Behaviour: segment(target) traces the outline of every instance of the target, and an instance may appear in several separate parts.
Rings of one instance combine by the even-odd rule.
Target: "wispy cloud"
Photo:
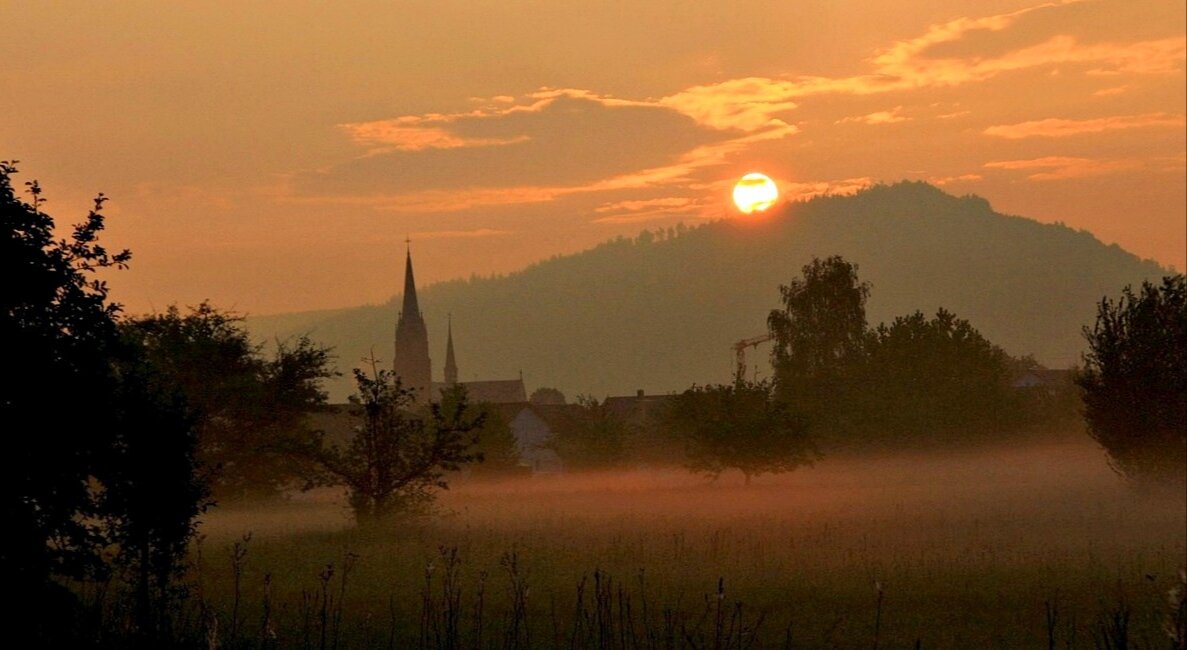
[[[1038,158],[990,162],[984,164],[984,168],[1014,171],[1034,172],[1027,175],[1028,179],[1038,181],[1062,180],[1102,175],[1135,169],[1141,166],[1137,160],[1122,160],[1095,159],[1080,157],[1048,156]]]
[[[1100,89],[1093,92],[1093,96],[1101,97],[1118,95],[1126,92],[1130,89],[1130,85],[1126,84],[1121,84],[1123,85],[1109,87]]]
[[[400,124],[397,119],[373,122],[339,125],[348,131],[355,142],[372,146],[371,153],[375,154],[391,151],[420,151],[428,149],[452,149],[466,147],[481,147],[514,144],[528,140],[528,136],[523,135],[506,138],[470,138],[460,136],[440,127],[405,124]]]
[[[399,212],[438,212],[552,201],[575,195],[626,190],[690,191],[711,182],[711,170],[731,163],[754,146],[794,137],[804,128],[822,128],[832,124],[888,125],[913,119],[903,106],[821,122],[799,124],[793,119],[802,104],[820,96],[864,96],[956,87],[1026,70],[1087,74],[1160,74],[1182,71],[1187,45],[1185,36],[1132,42],[1085,42],[1069,34],[1051,33],[1011,47],[1017,35],[999,37],[1024,18],[1081,1],[1068,0],[982,17],[961,17],[926,27],[918,36],[891,43],[865,61],[866,69],[852,76],[751,76],[692,86],[658,98],[622,98],[580,88],[543,88],[529,94],[471,98],[472,106],[456,112],[428,113],[338,125],[352,140],[367,149],[359,158],[386,161],[366,167],[357,160],[330,170],[305,190],[305,200],[362,204]],[[1054,137],[1157,125],[1183,125],[1183,116],[1152,113],[1082,120],[1056,118],[985,127],[984,134],[1002,138]],[[990,169],[1029,171],[1035,181],[1109,173],[1132,163],[1051,157],[1026,161],[1000,161],[985,165]],[[784,195],[794,199],[869,185],[869,179],[783,184]],[[638,210],[599,211],[600,219],[640,217],[646,212],[693,208],[658,203]],[[993,54],[954,47],[973,35],[999,38]],[[958,104],[948,104],[948,111],[934,119],[950,120],[972,114]],[[938,178],[945,184],[977,180],[975,173]],[[595,147],[593,133],[616,139]]]
[[[594,209],[595,213],[605,215],[590,221],[596,224],[613,224],[636,223],[675,217],[700,217],[704,207],[704,200],[687,197],[663,197],[651,199],[628,200],[606,203]]]
[[[635,212],[658,208],[685,208],[694,203],[694,199],[687,197],[665,197],[652,199],[636,200],[629,200],[607,203],[595,208],[595,212],[600,213]]]
[[[922,36],[898,42],[869,59],[872,69],[866,74],[836,78],[803,76],[775,87],[784,101],[820,94],[841,94],[864,95],[927,88],[951,87],[988,80],[1003,74],[1054,65],[1076,65],[1091,66],[1086,73],[1166,74],[1181,71],[1187,49],[1187,37],[1177,37],[1126,43],[1082,43],[1072,35],[1055,35],[1038,44],[1012,49],[996,56],[933,56],[931,52],[936,46],[958,42],[972,32],[1006,30],[1025,15],[1076,3],[1080,0],[1047,3],[1013,12],[983,17],[963,17],[929,27]]]
[[[685,114],[703,124],[719,129],[732,129],[751,132],[768,128],[782,129],[788,125],[774,116],[795,109],[797,104],[790,99],[800,93],[797,82],[759,77],[748,77],[707,85],[694,86],[659,100],[658,105],[666,106]]]
[[[990,126],[982,132],[987,135],[1011,139],[1019,139],[1033,137],[1065,137],[1088,133],[1097,133],[1114,130],[1162,126],[1183,127],[1186,123],[1185,116],[1165,113],[1151,113],[1147,114],[1114,116],[1078,120],[1055,118],[1030,121],[1014,124]]]
[[[952,86],[986,80],[1004,73],[1057,64],[1084,64],[1096,66],[1090,72],[1124,72],[1140,74],[1159,74],[1178,71],[1183,67],[1184,53],[1187,49],[1187,38],[1181,37],[1126,43],[1081,43],[1071,35],[1056,35],[1036,45],[1011,50],[994,57],[932,57],[928,51],[938,45],[957,42],[970,33],[980,31],[1003,31],[1028,14],[1080,3],[1086,0],[1065,0],[1061,2],[1046,3],[1003,14],[981,17],[963,17],[932,26],[921,36],[899,42],[875,56],[872,61],[876,70],[874,75],[851,78],[849,83],[868,92],[878,90]]]
[[[928,182],[937,186],[944,186],[956,183],[975,182],[983,179],[983,175],[972,173],[958,175],[941,177],[932,177],[928,178]]]
[[[874,112],[859,116],[847,117],[836,121],[835,124],[856,123],[860,123],[871,125],[889,124],[907,121],[913,119],[902,114],[903,106],[898,106],[892,109]]]
[[[933,84],[949,85],[969,81],[973,76],[973,68],[968,61],[957,59],[935,59],[927,56],[927,51],[938,45],[960,41],[967,33],[979,31],[1001,31],[1012,25],[1018,18],[1033,12],[1058,6],[1065,3],[1047,3],[1008,13],[982,17],[962,17],[943,23],[930,26],[924,34],[912,39],[899,41],[873,58],[873,62],[880,74],[916,85]]]
[[[405,115],[388,119],[338,124],[339,128],[347,132],[353,141],[361,145],[372,147],[371,154],[393,151],[415,151],[508,145],[523,142],[529,139],[528,135],[520,134],[503,137],[469,136],[459,132],[466,125],[519,114],[542,113],[559,100],[570,99],[582,100],[609,107],[654,106],[650,103],[619,99],[579,89],[559,89],[543,88],[520,99],[502,94],[488,99],[469,98],[480,105],[470,110],[447,113],[428,113],[417,115]]]
[[[831,195],[845,195],[855,193],[874,184],[873,178],[865,177],[835,180],[813,181],[784,183],[780,185],[781,194],[783,199],[791,201],[806,200],[820,196]]]
[[[404,213],[428,213],[453,212],[475,208],[538,203],[552,201],[567,193],[570,188],[563,188],[539,186],[517,186],[502,188],[467,188],[452,190],[432,190],[368,197],[367,204],[379,210]]]

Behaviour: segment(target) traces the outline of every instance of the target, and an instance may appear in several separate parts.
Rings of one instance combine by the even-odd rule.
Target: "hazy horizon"
[[[970,321],[984,336],[1014,356],[1030,355],[1048,367],[1067,368],[1078,361],[1086,345],[1082,334],[1100,297],[1163,275],[1166,268],[1103,243],[1086,232],[997,213],[986,200],[949,195],[934,187],[917,182],[874,187],[846,196],[823,197],[770,210],[758,221],[721,220],[694,228],[658,230],[609,242],[576,254],[551,258],[505,275],[425,285],[419,281],[424,255],[413,246],[420,308],[427,326],[433,379],[441,381],[447,322],[452,322],[459,376],[466,380],[524,377],[529,390],[547,385],[569,396],[680,392],[691,383],[727,382],[733,369],[731,344],[766,330],[765,318],[778,303],[778,287],[791,281],[812,258],[838,254],[857,265],[860,278],[871,283],[869,317],[871,325],[919,310],[930,314],[943,307]],[[390,301],[379,305],[248,318],[247,326],[264,343],[305,335],[333,348],[340,370],[346,371],[371,353],[390,361],[393,325],[402,305]],[[326,382],[333,400],[342,401],[355,388],[347,375]],[[749,354],[759,374],[769,373],[768,348],[760,347]]]
[[[646,232],[662,232],[665,227],[642,224],[636,229],[624,231],[570,251],[548,253],[538,258],[525,261],[519,266],[500,271],[481,273],[474,271],[460,273],[455,276],[422,280],[421,265],[432,265],[431,261],[421,259],[425,254],[419,253],[421,241],[404,241],[404,248],[392,252],[401,262],[401,269],[393,274],[390,294],[377,300],[364,303],[339,305],[307,309],[300,308],[269,312],[232,311],[249,319],[294,315],[326,314],[359,308],[394,306],[402,296],[403,278],[402,266],[406,253],[411,250],[417,270],[417,288],[422,291],[466,281],[501,279],[517,275],[558,258],[565,258],[588,253],[622,238],[632,239]],[[749,226],[760,229],[783,216],[783,210],[795,203],[808,203],[813,197],[802,197],[792,200],[781,199],[779,204],[752,218]],[[1062,221],[1044,222],[1026,215],[1003,213],[988,198],[975,193],[965,193],[960,196],[970,196],[987,200],[993,209],[1004,216],[1018,218],[1038,224],[1059,225],[1086,232],[1101,241],[1095,232],[1082,228],[1076,228]],[[911,179],[886,180],[858,188],[850,188],[840,192],[818,195],[838,197],[854,196],[864,190],[879,186],[888,187],[913,181]],[[723,222],[736,223],[741,220],[735,215],[699,220],[678,221],[666,227],[681,225],[691,228]],[[1182,269],[1154,258],[1143,256],[1118,245],[1124,253],[1135,256],[1139,262],[1156,264],[1170,272],[1183,273]],[[149,313],[160,311],[167,305],[154,305]],[[942,191],[948,191],[943,186],[928,183]],[[1102,241],[1107,246],[1111,243]]]

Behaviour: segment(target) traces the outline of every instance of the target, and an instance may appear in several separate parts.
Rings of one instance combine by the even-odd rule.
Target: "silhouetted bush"
[[[836,255],[804,265],[802,277],[780,287],[782,307],[771,312],[767,322],[774,342],[772,361],[775,371],[775,394],[795,413],[804,417],[822,448],[923,446],[939,443],[981,440],[1042,421],[1053,421],[1059,402],[1024,393],[1011,386],[1011,378],[1022,368],[1038,364],[1014,359],[981,335],[971,323],[942,308],[930,319],[918,311],[872,328],[866,326],[865,303],[871,287],[857,278],[857,266]]]
[[[306,421],[306,415],[324,405],[327,397],[320,383],[333,375],[330,351],[303,336],[292,342],[278,342],[273,358],[266,358],[260,346],[253,343],[243,325],[243,318],[203,302],[183,313],[174,305],[162,313],[134,319],[122,325],[127,336],[136,340],[162,382],[167,382],[182,394],[199,431],[199,457],[216,500],[225,501],[250,496],[269,496],[300,483],[308,473],[306,452],[317,439]]]
[[[102,269],[126,267],[130,252],[109,253],[97,240],[104,227],[102,194],[83,222],[75,226],[69,238],[54,239],[54,220],[42,211],[41,189],[35,181],[26,183],[33,202],[19,201],[10,182],[16,166],[0,161],[0,338],[7,346],[4,381],[0,393],[0,420],[6,431],[0,462],[0,509],[6,529],[0,537],[0,571],[10,588],[8,641],[19,647],[75,646],[82,641],[77,598],[60,586],[59,580],[105,580],[118,569],[128,570],[133,588],[129,633],[145,646],[168,645],[170,607],[176,595],[175,584],[205,493],[195,471],[193,426],[184,404],[157,378],[137,341],[121,336],[117,318],[121,307],[109,301],[107,285],[95,276]]]
[[[983,337],[970,323],[941,308],[934,318],[928,319],[921,312],[899,317],[889,324],[881,324],[871,332],[867,340],[862,370],[857,375],[858,390],[852,391],[859,414],[856,421],[869,437],[897,442],[924,442],[966,437],[1001,430],[1017,421],[1019,402],[1017,394],[1010,386],[1011,360],[1006,353]]]
[[[1187,480],[1187,283],[1181,274],[1163,278],[1160,284],[1145,282],[1137,293],[1127,286],[1117,301],[1105,297],[1099,302],[1095,325],[1084,330],[1089,346],[1077,382],[1081,389],[1090,433],[1108,452],[1114,468],[1124,476],[1137,480],[1173,480],[1181,484]]]
[[[629,432],[626,418],[610,408],[608,401],[584,395],[579,395],[575,406],[567,410],[564,417],[559,419],[555,430],[548,444],[570,469],[597,469],[618,466],[627,461],[626,444]]]
[[[482,427],[484,415],[469,406],[464,387],[460,384],[443,391],[441,401],[429,404],[428,419],[411,410],[415,399],[413,390],[402,386],[392,372],[375,368],[373,363],[371,376],[356,368],[354,373],[359,393],[350,400],[362,406],[361,419],[354,436],[344,448],[334,445],[319,449],[314,456],[324,470],[322,483],[346,486],[349,503],[359,523],[371,523],[393,515],[414,513],[432,501],[435,490],[447,488],[446,473],[459,470],[466,463],[481,460],[481,455],[470,449],[477,441],[477,431]]]
[[[807,428],[802,418],[792,411],[787,402],[775,398],[772,386],[767,382],[750,382],[740,379],[732,385],[695,386],[674,397],[669,404],[666,423],[668,429],[685,441],[685,464],[691,471],[716,477],[726,470],[737,469],[743,473],[748,484],[753,476],[769,473],[782,473],[811,462],[816,456],[815,447],[807,433]]]

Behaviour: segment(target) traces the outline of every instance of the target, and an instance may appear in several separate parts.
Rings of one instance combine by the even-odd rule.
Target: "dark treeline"
[[[790,470],[821,454],[932,448],[957,444],[993,444],[1034,432],[1071,431],[1081,427],[1080,402],[1070,373],[1051,373],[1029,358],[1014,358],[985,338],[972,324],[941,307],[932,318],[917,311],[871,327],[864,308],[872,287],[858,278],[857,266],[839,257],[815,260],[802,269],[802,275],[779,288],[780,307],[769,312],[774,379],[759,381],[738,375],[732,384],[696,386],[680,394],[662,399],[648,412],[615,413],[596,400],[584,396],[568,421],[559,424],[554,446],[566,463],[579,467],[601,467],[680,462],[695,471],[716,475],[733,468],[747,476]],[[1057,378],[1028,386],[1023,379],[1036,374]]]
[[[174,306],[159,314],[124,319],[119,326],[129,340],[134,341],[158,375],[158,379],[183,396],[198,433],[197,458],[216,501],[272,496],[298,486],[309,472],[307,453],[317,442],[317,434],[308,426],[307,415],[326,404],[322,381],[334,375],[331,351],[304,337],[277,343],[271,357],[251,341],[240,316],[221,311],[206,302],[184,311]]]
[[[858,278],[856,265],[836,256],[806,264],[802,276],[781,287],[782,307],[771,312],[768,321],[774,340],[775,393],[812,421],[818,437],[831,448],[852,445],[899,447],[999,436],[1029,427],[1070,422],[1076,418],[1070,380],[1037,390],[1013,385],[1015,380],[1038,367],[1032,359],[1014,358],[985,338],[972,324],[941,307],[931,318],[917,311],[870,328],[866,320],[865,303],[873,288]]]
[[[457,359],[463,376],[511,377],[521,368],[529,382],[555,386],[568,394],[623,395],[643,387],[649,394],[683,390],[692,380],[718,383],[731,381],[730,347],[735,341],[764,332],[768,312],[777,302],[776,287],[790,281],[813,256],[836,254],[861,265],[862,278],[874,287],[866,308],[872,325],[921,309],[930,318],[940,306],[973,323],[985,337],[1015,355],[1030,355],[1051,368],[1068,368],[1085,348],[1079,329],[1093,320],[1095,302],[1127,285],[1160,278],[1170,270],[1097,239],[1089,232],[997,213],[982,197],[953,196],[927,184],[906,182],[872,187],[851,196],[827,196],[774,208],[759,219],[716,221],[695,226],[664,228],[609,241],[586,251],[545,260],[508,275],[445,282],[421,288],[420,295],[434,356],[444,353],[446,314],[452,314]],[[307,332],[345,358],[364,357],[373,346],[389,346],[391,323],[399,304],[398,296],[387,304],[311,313],[251,317],[250,331],[263,338],[285,338]],[[355,387],[346,376],[327,383],[333,401],[342,401]]]

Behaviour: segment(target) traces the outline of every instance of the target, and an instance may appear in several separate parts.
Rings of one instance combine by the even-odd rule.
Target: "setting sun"
[[[748,214],[764,211],[774,205],[778,198],[778,190],[772,179],[762,173],[748,173],[738,181],[733,190],[733,199],[735,204],[741,212]]]

